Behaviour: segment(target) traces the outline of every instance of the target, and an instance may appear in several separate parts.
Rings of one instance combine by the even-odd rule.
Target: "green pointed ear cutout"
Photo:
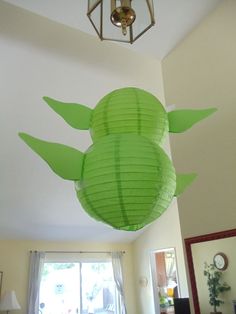
[[[191,174],[176,174],[176,190],[174,196],[178,196],[183,193],[187,186],[188,186],[193,182],[197,175],[198,174],[193,173]]]
[[[134,112],[138,110],[137,101],[144,102],[148,110],[142,109],[139,114],[142,120],[142,132],[140,135],[145,136],[153,140],[159,144],[163,139],[167,131],[167,127],[169,124],[169,133],[180,133],[185,131],[190,128],[195,124],[215,112],[217,108],[212,108],[200,110],[195,110],[187,109],[172,111],[167,114],[159,101],[150,94],[142,90],[135,88],[125,88],[113,91],[101,99],[94,110],[87,107],[81,104],[61,102],[48,97],[43,97],[47,104],[67,122],[71,126],[76,129],[85,130],[91,129],[91,134],[94,141],[102,137],[110,134],[125,133],[139,133],[139,119],[130,118],[130,112],[125,110],[124,101]],[[149,112],[150,108],[154,114],[151,118]],[[116,118],[114,118],[114,111],[116,114]],[[155,127],[150,127],[150,125],[155,125]],[[161,137],[156,135],[161,133]],[[147,124],[149,120],[151,123]]]
[[[91,117],[92,113],[92,109],[89,108],[83,105],[74,103],[66,103],[58,101],[48,97],[43,97],[43,98],[48,105],[65,120],[68,124],[74,128],[78,129],[85,130],[89,129],[90,125]]]
[[[83,161],[84,154],[81,152],[73,148],[60,144],[43,141],[33,137],[25,133],[19,133],[20,138],[35,152],[44,159],[55,173],[64,179],[71,180],[79,180],[81,176]]]
[[[187,109],[172,111],[168,113],[169,127],[169,132],[174,133],[180,133],[185,131],[190,128],[196,123],[207,117],[213,113],[218,109],[214,108],[208,108],[210,109],[198,110],[193,110]]]

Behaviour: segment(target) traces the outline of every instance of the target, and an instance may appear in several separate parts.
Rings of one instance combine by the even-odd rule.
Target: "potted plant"
[[[217,309],[220,305],[224,303],[224,301],[220,299],[219,300],[219,295],[224,292],[229,291],[231,288],[228,284],[222,281],[222,278],[223,272],[218,270],[217,269],[214,264],[209,264],[205,263],[204,276],[208,277],[207,278],[207,282],[209,293],[209,302],[211,306],[213,306],[214,311],[210,313],[213,314],[222,314],[222,312],[217,311]]]

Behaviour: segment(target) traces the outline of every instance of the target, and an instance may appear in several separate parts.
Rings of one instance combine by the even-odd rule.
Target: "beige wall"
[[[1,83],[0,103],[4,104],[4,129],[8,136],[9,150],[10,154],[18,154],[20,143],[16,135],[19,130],[34,130],[34,134],[43,138],[49,134],[55,140],[64,141],[69,145],[74,141],[78,142],[81,149],[86,149],[88,145],[84,140],[85,135],[70,129],[67,125],[53,114],[48,112],[46,106],[42,105],[42,96],[47,95],[60,100],[80,102],[93,107],[102,96],[113,89],[125,86],[134,86],[146,89],[154,93],[163,101],[164,97],[162,80],[161,65],[157,60],[145,57],[111,43],[101,42],[95,38],[14,7],[0,1],[0,27],[1,31],[0,44],[1,57],[0,62],[1,73],[4,73],[4,78]],[[139,276],[133,274],[131,247],[127,244],[96,244],[73,242],[33,242],[21,240],[17,241],[0,241],[0,270],[4,270],[3,290],[15,289],[23,310],[18,313],[25,314],[26,304],[28,273],[28,253],[30,249],[76,250],[78,249],[95,250],[126,250],[124,264],[128,314],[137,314],[136,302],[134,292],[135,286],[132,282]],[[34,222],[34,210],[41,210],[42,222],[48,210],[43,204],[32,204],[29,195],[25,195],[24,203],[31,202],[32,210],[27,216],[28,228],[25,228],[26,233],[32,228],[38,230],[39,236],[46,238],[45,234],[40,235],[41,221]],[[12,173],[8,174],[5,187],[11,186],[11,189],[1,190],[5,198],[18,204],[21,194],[17,191],[12,192],[12,184],[16,179],[17,165],[14,165]],[[9,218],[10,212],[1,215],[1,221],[12,222],[12,235],[21,229],[21,211],[26,210],[17,206],[19,215]],[[29,175],[29,182],[35,174],[36,191],[42,191],[44,181],[39,182],[40,173],[35,170],[25,174],[26,182]],[[161,246],[147,244],[147,250],[144,246],[137,253],[143,255],[151,249],[157,249]],[[51,213],[51,220],[46,223],[52,225],[51,237],[54,237],[54,226],[53,213]],[[63,183],[63,193],[71,194],[71,186],[67,188],[67,183]],[[150,304],[152,300],[152,294],[150,290],[148,295],[144,297],[146,304]],[[53,186],[51,190],[45,192],[56,198],[58,193]],[[149,268],[149,254],[142,268],[146,272]],[[15,124],[10,123],[13,114],[18,117]],[[56,126],[53,134],[49,124],[53,122]],[[156,234],[152,230],[150,236],[156,241]],[[33,119],[27,119],[28,114]],[[148,313],[144,310],[143,314]]]
[[[177,108],[190,107],[198,108],[217,107],[218,111],[212,116],[185,133],[171,136],[171,143],[173,158],[178,171],[194,171],[198,173],[198,178],[184,194],[180,197],[179,206],[181,229],[184,238],[201,234],[235,228],[236,215],[235,206],[236,166],[236,125],[235,121],[236,113],[236,84],[236,64],[235,60],[236,52],[236,2],[232,0],[224,0],[218,8],[177,47],[163,60],[163,74],[166,98],[167,104],[175,103]]]
[[[125,293],[127,297],[127,309],[129,314],[136,314],[136,304],[133,286],[134,286],[133,278],[134,278],[133,272],[132,249],[130,244],[89,243],[83,242],[58,242],[40,241],[0,240],[0,270],[3,271],[3,286],[2,288],[3,292],[9,290],[15,290],[19,302],[21,306],[21,310],[16,313],[22,314],[26,314],[27,302],[28,276],[29,264],[29,250],[61,250],[74,251],[78,250],[99,251],[125,251],[123,259]]]
[[[145,231],[134,243],[134,253],[135,285],[137,297],[137,314],[155,314],[153,295],[153,290],[151,273],[150,262],[151,253],[157,250],[168,248],[175,248],[176,254],[176,259],[180,290],[180,294],[183,298],[188,296],[188,291],[185,266],[184,262],[182,242],[176,201],[173,201],[173,204],[166,210],[164,214],[151,225]],[[140,286],[139,281],[140,277],[146,277],[148,280],[148,285],[145,287]]]
[[[224,313],[232,313],[232,300],[235,300],[236,290],[236,284],[235,280],[236,272],[236,253],[235,249],[236,245],[236,237],[231,238],[223,239],[194,244],[192,247],[192,251],[194,263],[194,268],[200,304],[201,313],[209,313],[213,309],[209,303],[209,297],[208,287],[206,282],[206,278],[203,273],[204,269],[204,262],[207,262],[208,265],[213,263],[213,258],[215,254],[219,252],[223,252],[228,257],[229,263],[227,269],[223,273],[222,278],[222,282],[226,282],[231,288],[231,290],[220,295],[219,298],[225,302],[218,310],[222,311]]]
[[[203,121],[184,134],[177,134],[171,135],[171,147],[175,166],[179,172],[197,172],[198,178],[178,200],[182,238],[235,228],[236,217],[235,204],[236,168],[236,125],[235,121],[236,113],[235,101],[236,97],[236,64],[235,60],[236,52],[236,2],[232,0],[224,0],[216,10],[207,18],[180,44],[163,60],[163,77],[167,104],[175,103],[177,108],[194,108],[217,107],[218,111],[214,115]]]

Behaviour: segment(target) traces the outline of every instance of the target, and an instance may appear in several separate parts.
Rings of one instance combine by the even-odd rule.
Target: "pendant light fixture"
[[[128,43],[133,43],[150,28],[155,24],[153,2],[152,0],[88,0],[88,10],[87,14],[96,32],[101,40],[107,40]]]

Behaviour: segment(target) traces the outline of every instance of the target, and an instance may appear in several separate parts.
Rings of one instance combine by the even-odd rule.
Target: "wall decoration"
[[[177,174],[169,158],[161,146],[168,132],[177,133],[184,132],[194,124],[215,112],[215,108],[200,110],[178,110],[167,113],[158,99],[153,95],[141,89],[129,87],[116,90],[103,97],[93,110],[81,104],[65,103],[46,97],[44,99],[50,107],[62,117],[72,127],[83,130],[89,129],[94,143],[83,153],[75,149],[61,144],[51,143],[37,139],[25,133],[19,134],[23,141],[45,160],[56,174],[65,179],[74,181],[78,197],[84,209],[90,216],[115,228],[130,231],[138,230],[158,218],[169,206],[174,196],[179,196],[195,178],[197,174]]]
[[[146,276],[141,276],[138,281],[140,287],[144,288],[147,287],[148,283],[148,280]]]
[[[216,254],[215,254],[213,258],[213,262],[215,267],[220,270],[223,271],[221,270],[226,270],[226,269],[228,266],[228,259],[226,255],[224,253],[220,252]]]

